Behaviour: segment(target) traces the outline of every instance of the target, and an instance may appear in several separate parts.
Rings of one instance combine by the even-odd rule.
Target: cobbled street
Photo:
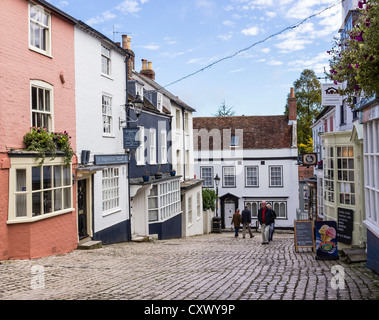
[[[366,268],[364,263],[347,265],[340,260],[334,261],[323,261],[315,260],[315,254],[308,250],[296,253],[294,249],[294,235],[290,233],[276,233],[273,241],[268,245],[261,245],[261,235],[256,232],[254,238],[234,238],[233,232],[224,232],[220,234],[211,234],[181,239],[166,240],[142,243],[122,243],[91,250],[79,250],[63,255],[46,257],[32,260],[12,260],[0,262],[0,300],[43,300],[47,299],[62,300],[193,300],[369,300],[379,299],[379,276]],[[342,266],[344,280],[339,289],[333,289],[333,266]]]

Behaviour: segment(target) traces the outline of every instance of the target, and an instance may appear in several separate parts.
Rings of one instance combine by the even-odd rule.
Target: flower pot
[[[148,182],[149,180],[149,175],[143,175],[143,180],[144,182]]]
[[[175,170],[171,170],[170,173],[171,176],[175,176],[176,175],[176,171]]]
[[[156,173],[155,174],[155,178],[157,179],[161,179],[162,177],[162,173],[158,172]]]

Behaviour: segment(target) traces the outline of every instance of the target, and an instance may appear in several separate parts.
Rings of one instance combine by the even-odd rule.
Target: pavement
[[[315,255],[310,249],[304,249],[300,252],[294,252],[294,233],[276,233],[272,242],[267,245],[261,245],[261,235],[254,232],[255,238],[234,238],[233,232],[222,232],[179,239],[161,240],[137,243],[133,242],[114,244],[91,250],[76,250],[67,254],[30,260],[12,260],[0,261],[0,300],[196,300],[200,301],[231,300],[379,300],[379,275],[366,268],[364,263],[346,264],[340,260],[327,261],[315,260]]]

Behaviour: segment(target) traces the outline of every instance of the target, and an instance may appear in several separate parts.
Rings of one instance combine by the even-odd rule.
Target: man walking
[[[246,205],[244,209],[242,212],[242,216],[243,234],[243,238],[245,238],[246,231],[246,227],[247,228],[250,235],[250,238],[253,238],[254,236],[252,233],[250,225],[251,223],[251,213],[247,206]]]
[[[261,206],[261,207],[258,212],[258,220],[261,225],[262,243],[263,244],[268,244],[269,237],[269,233],[270,225],[272,221],[272,213],[270,209],[266,207],[266,201],[262,201]]]
[[[275,211],[272,209],[271,209],[271,205],[269,204],[267,204],[266,207],[271,210],[271,211],[272,217],[272,221],[270,225],[269,237],[269,241],[270,243],[273,239],[274,230],[275,226],[275,220],[277,217]]]

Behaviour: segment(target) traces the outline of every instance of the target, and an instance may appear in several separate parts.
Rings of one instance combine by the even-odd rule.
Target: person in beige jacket
[[[235,231],[235,238],[238,238],[238,234],[242,220],[241,215],[239,209],[237,209],[235,213],[233,215],[232,219],[231,224],[234,225]]]

